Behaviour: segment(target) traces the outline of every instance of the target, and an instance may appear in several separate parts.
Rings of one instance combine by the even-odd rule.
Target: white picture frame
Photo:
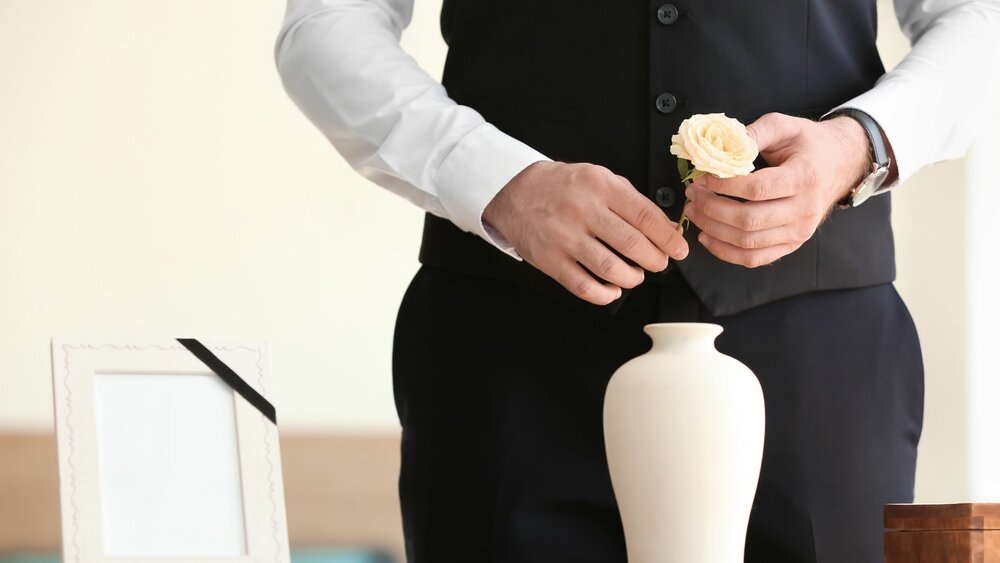
[[[59,464],[64,563],[233,563],[290,562],[277,426],[176,340],[88,342],[54,338],[52,342],[53,383]],[[201,342],[264,398],[269,394],[270,361],[266,342]]]

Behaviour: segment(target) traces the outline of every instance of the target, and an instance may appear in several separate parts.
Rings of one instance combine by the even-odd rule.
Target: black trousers
[[[411,282],[399,310],[393,351],[394,393],[403,431],[400,495],[409,563],[625,563],[624,538],[608,474],[602,434],[602,401],[608,379],[620,365],[650,348],[641,326],[655,322],[688,321],[715,322],[725,327],[716,347],[752,368],[762,384],[766,407],[766,436],[761,476],[748,531],[746,562],[881,563],[883,503],[912,501],[917,445],[922,425],[923,367],[916,331],[908,311],[891,284],[858,289],[819,292],[788,298],[727,317],[712,318],[677,274],[665,286],[643,285],[635,289],[615,316],[570,298],[561,301],[503,282],[422,267]]]

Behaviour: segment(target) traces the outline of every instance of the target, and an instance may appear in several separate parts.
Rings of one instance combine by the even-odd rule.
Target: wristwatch
[[[890,165],[890,158],[878,124],[871,116],[864,112],[853,108],[842,108],[830,112],[822,118],[824,120],[839,116],[847,116],[856,120],[862,127],[868,136],[871,154],[873,160],[871,170],[851,192],[836,204],[843,209],[859,206],[870,197],[884,191],[882,187],[888,177]]]

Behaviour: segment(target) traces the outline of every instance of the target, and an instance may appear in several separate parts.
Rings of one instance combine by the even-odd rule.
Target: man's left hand
[[[744,176],[722,179],[706,174],[693,181],[686,191],[689,202],[686,207],[687,217],[702,230],[697,239],[708,251],[722,260],[752,268],[769,264],[796,250],[811,237],[836,203],[848,194],[870,170],[872,160],[869,151],[869,141],[862,127],[852,118],[843,116],[820,122],[774,113],[763,116],[746,128],[756,141],[761,155],[770,166]],[[724,196],[734,196],[748,201],[738,201]]]

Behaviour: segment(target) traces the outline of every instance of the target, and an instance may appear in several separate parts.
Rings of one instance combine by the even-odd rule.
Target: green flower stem
[[[686,188],[690,184],[692,180],[705,174],[705,172],[691,167],[689,160],[678,158],[678,170],[683,184]],[[686,207],[690,200],[686,199],[684,205],[681,215],[677,224],[677,229],[679,233],[683,234],[685,230],[685,224],[690,222],[686,215]]]

